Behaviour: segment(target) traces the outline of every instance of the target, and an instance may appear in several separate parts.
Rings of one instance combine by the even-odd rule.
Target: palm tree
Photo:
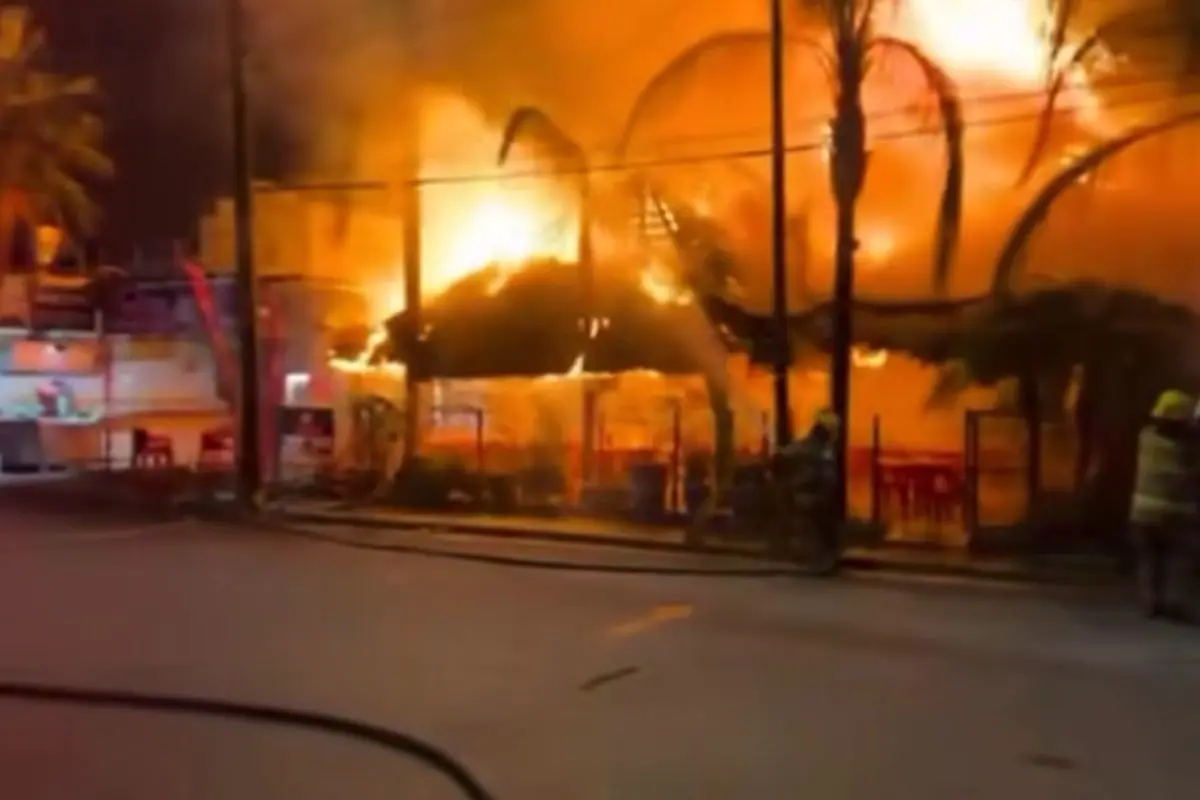
[[[1034,518],[1042,505],[1041,461],[1043,421],[1073,422],[1076,442],[1073,486],[1083,514],[1101,530],[1126,516],[1137,432],[1156,394],[1169,385],[1193,388],[1200,377],[1187,356],[1189,343],[1195,339],[1200,321],[1190,310],[1138,291],[1079,282],[981,304],[951,336],[947,356],[955,360],[943,371],[929,402],[932,406],[953,400],[970,385],[998,385],[1012,381],[1017,391],[1000,405],[1017,413],[1027,427],[1026,494]],[[1074,407],[1068,416],[1069,396],[1074,395]]]
[[[884,0],[797,0],[804,9],[818,12],[831,42],[789,35],[790,50],[811,55],[828,81],[834,113],[831,123],[831,181],[839,211],[853,209],[866,177],[868,157],[866,117],[861,94],[872,69],[889,56],[905,57],[917,65],[940,112],[948,159],[936,224],[933,281],[940,292],[948,281],[958,239],[964,167],[962,144],[963,126],[960,101],[953,80],[915,44],[896,37],[877,34],[872,22]],[[642,123],[672,89],[709,56],[720,51],[750,55],[765,53],[770,46],[770,31],[747,28],[715,34],[685,48],[658,71],[638,93],[618,139],[617,158],[625,159]],[[839,219],[852,218],[853,214],[839,214]]]
[[[1045,98],[1029,155],[1019,178],[1020,183],[1026,182],[1039,166],[1049,146],[1060,97],[1071,81],[1093,57],[1105,52],[1121,55],[1139,45],[1152,48],[1158,56],[1171,50],[1166,44],[1174,42],[1179,45],[1173,79],[1180,86],[1200,74],[1200,6],[1192,0],[1151,0],[1103,20],[1076,43],[1068,43],[1068,31],[1075,23],[1083,5],[1081,0],[1050,0],[1054,11],[1047,60]]]
[[[82,232],[90,230],[97,220],[97,211],[86,186],[88,180],[111,177],[115,167],[102,149],[103,127],[100,117],[89,109],[98,91],[91,77],[69,77],[43,71],[35,66],[45,38],[41,31],[27,26],[24,10],[8,10],[6,37],[14,36],[0,61],[0,281],[10,271],[13,236],[19,224],[32,228],[40,224],[52,224]]]
[[[1014,278],[1023,264],[1029,243],[1048,218],[1056,202],[1081,181],[1092,174],[1107,162],[1136,144],[1200,121],[1200,110],[1176,114],[1157,122],[1138,126],[1093,147],[1050,178],[1020,215],[999,254],[993,275],[992,296],[1000,307],[1016,302],[1012,290]],[[1028,429],[1031,462],[1041,458],[1041,410],[1044,405],[1038,395],[1037,382],[1031,370],[1019,376],[1026,402],[1022,403]],[[1083,370],[1082,383],[1086,387],[1099,385],[1104,381],[1100,373],[1105,364],[1094,359],[1085,359],[1079,365]],[[1038,463],[1031,463],[1030,482],[1031,495],[1035,500],[1040,490],[1040,477],[1037,473]],[[1136,421],[1138,416],[1136,412],[1128,418]]]
[[[1076,43],[1068,44],[1068,34],[1082,8],[1081,0],[1053,0],[1053,17],[1047,61],[1046,95],[1028,157],[1017,181],[1025,184],[1042,162],[1050,142],[1060,97],[1075,75],[1095,56],[1107,50],[1118,54],[1143,43],[1162,53],[1165,42],[1176,41],[1182,48],[1174,77],[1179,86],[1200,72],[1200,9],[1190,0],[1161,0],[1123,11],[1102,21]],[[1000,253],[993,276],[992,293],[998,302],[1011,302],[1013,281],[1023,262],[1028,243],[1047,218],[1054,204],[1072,187],[1092,174],[1103,164],[1135,144],[1196,121],[1200,115],[1188,112],[1151,124],[1140,126],[1100,143],[1052,176],[1019,218]],[[1031,466],[1029,474],[1031,496],[1035,498],[1040,491],[1039,459],[1041,448],[1041,400],[1037,379],[1028,369],[1018,377],[1028,429]],[[1085,391],[1099,382],[1097,363],[1080,363]]]
[[[831,403],[844,422],[848,422],[852,309],[857,241],[855,219],[857,202],[867,176],[869,151],[863,90],[872,70],[888,57],[902,58],[917,66],[940,113],[947,153],[947,164],[935,228],[933,255],[933,285],[938,294],[946,290],[959,235],[963,180],[963,124],[960,99],[952,79],[914,43],[877,32],[874,20],[883,0],[800,0],[801,10],[815,15],[828,41],[801,37],[787,37],[792,50],[811,54],[827,79],[833,110],[830,129],[830,178],[836,210],[835,266],[835,313]],[[643,117],[675,82],[689,73],[709,54],[718,50],[764,53],[771,47],[771,31],[750,29],[717,34],[693,44],[667,63],[639,93],[623,130],[618,152],[625,153]],[[839,448],[840,507],[845,514],[846,447],[848,428]]]

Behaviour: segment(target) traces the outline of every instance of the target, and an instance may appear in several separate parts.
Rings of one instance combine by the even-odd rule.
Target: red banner
[[[233,351],[223,329],[206,272],[201,265],[185,257],[180,257],[181,266],[189,281],[195,300],[212,347],[218,375],[218,395],[232,404],[237,395],[236,361]]]
[[[279,306],[268,291],[261,300],[259,319],[259,352],[264,361],[260,366],[259,416],[260,448],[264,477],[273,477],[276,471],[277,413],[282,404],[285,379],[284,349],[286,342],[286,330]],[[190,282],[202,320],[210,338],[217,367],[222,396],[235,406],[239,393],[236,355],[224,331],[208,277],[202,266],[191,260],[181,257],[180,263]]]

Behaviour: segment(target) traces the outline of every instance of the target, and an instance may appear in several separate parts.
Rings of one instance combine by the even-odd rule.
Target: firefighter
[[[780,448],[776,455],[778,474],[782,477],[793,497],[792,505],[806,517],[805,523],[814,527],[812,531],[822,552],[822,558],[831,562],[830,570],[835,569],[838,556],[838,535],[836,517],[834,513],[834,495],[837,479],[835,450],[841,426],[839,416],[828,408],[816,412],[808,434]]]
[[[805,436],[786,445],[780,449],[779,455],[785,463],[803,468],[811,475],[815,489],[819,483],[830,487],[836,479],[835,471],[835,454],[834,450],[840,428],[840,421],[836,413],[828,409],[822,409],[815,414],[811,427]]]
[[[1193,554],[1200,528],[1200,429],[1195,420],[1196,398],[1183,391],[1169,390],[1159,397],[1148,422],[1140,434],[1136,485],[1131,507],[1131,525],[1138,558],[1139,589],[1144,611],[1150,616],[1182,621],[1193,621],[1190,592],[1192,579]]]

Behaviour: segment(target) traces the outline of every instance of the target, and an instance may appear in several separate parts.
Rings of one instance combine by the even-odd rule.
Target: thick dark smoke
[[[519,105],[540,105],[597,161],[608,160],[633,101],[649,78],[684,47],[717,32],[765,25],[767,0],[375,0],[246,0],[250,18],[250,59],[259,143],[259,173],[393,179],[402,171],[404,156],[397,144],[409,122],[402,99],[414,81],[472,103],[495,129]],[[121,113],[114,116],[123,180],[132,175],[170,176],[169,185],[138,184],[137,215],[151,214],[144,196],[222,192],[227,172],[219,146],[228,139],[223,0],[43,0],[52,10],[56,50],[87,72],[102,60],[115,62]],[[755,149],[767,144],[765,52],[714,53],[649,113],[634,147],[636,158]],[[1067,259],[1082,273],[1109,259],[1113,275],[1126,270],[1095,235],[1096,255],[1085,260],[1069,240],[1084,234],[1089,218],[1102,230],[1129,229],[1140,216],[1152,230],[1175,215],[1165,204],[1195,193],[1165,190],[1163,182],[1187,171],[1164,166],[1186,156],[1194,135],[1187,132],[1162,145],[1143,145],[1107,173],[1107,184],[1128,187],[1107,199],[1103,192],[1057,212],[1035,254],[1043,272],[1056,272]],[[864,232],[926,245],[942,160],[936,138],[877,149],[861,210]],[[1010,193],[989,195],[1016,171],[1029,130],[974,131],[968,157],[968,224],[962,255],[974,289],[986,283],[987,263],[1021,199]],[[830,227],[827,183],[817,153],[794,158],[792,201],[812,210],[814,272],[819,276],[828,255],[821,247]],[[478,134],[478,125],[456,126],[453,116],[424,144],[439,173],[475,172],[491,146],[463,143]],[[789,99],[797,141],[816,140],[827,104],[823,86],[797,63]],[[740,170],[721,164],[682,171],[692,183],[750,181],[765,173],[762,162],[747,159]],[[904,291],[924,288],[925,255],[919,252],[902,259]],[[1183,262],[1195,254],[1156,235],[1144,258]],[[1082,24],[1133,4],[1161,4],[1170,0],[1095,0]],[[1136,167],[1156,164],[1158,192],[1142,192]],[[867,266],[863,286],[897,268]],[[1141,89],[1112,93],[1118,102],[1129,102]],[[137,140],[123,138],[135,117],[140,126]],[[1119,249],[1132,248],[1137,236],[1130,232]],[[1157,40],[1157,50],[1170,54],[1169,42]]]
[[[435,85],[465,97],[498,123],[515,107],[531,104],[543,107],[591,151],[613,145],[635,95],[648,78],[673,55],[697,39],[722,29],[764,25],[765,4],[752,0],[731,3],[720,0],[658,0],[648,3],[625,0],[596,4],[545,0],[411,0],[407,2],[366,0],[252,0],[263,91],[275,114],[283,116],[319,155],[340,124],[399,125],[387,117],[399,108],[400,93],[415,74],[424,86]],[[723,111],[728,116],[737,107],[726,103]]]

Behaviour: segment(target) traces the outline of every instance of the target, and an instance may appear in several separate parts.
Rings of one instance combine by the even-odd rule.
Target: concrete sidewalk
[[[290,522],[347,525],[366,529],[389,530],[417,529],[503,538],[580,544],[658,552],[689,553],[738,557],[773,561],[778,559],[770,553],[764,543],[732,537],[708,537],[701,543],[688,542],[682,527],[640,525],[635,523],[573,517],[554,518],[516,515],[417,512],[325,502],[291,502],[273,505],[271,513]],[[1114,562],[1098,558],[1048,556],[1031,559],[984,557],[958,552],[885,546],[849,548],[842,558],[847,568],[1022,583],[1070,586],[1111,586],[1125,580]]]

